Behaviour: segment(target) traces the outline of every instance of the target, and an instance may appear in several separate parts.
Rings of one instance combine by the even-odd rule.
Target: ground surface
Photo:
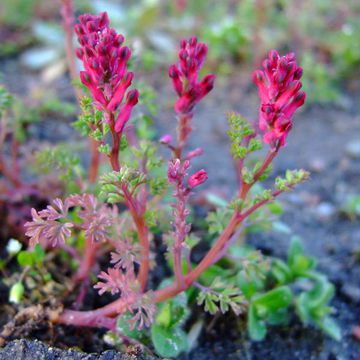
[[[292,193],[282,196],[286,211],[282,219],[303,239],[307,253],[316,256],[319,261],[319,269],[326,274],[336,286],[336,297],[333,304],[337,311],[335,317],[343,330],[343,340],[337,343],[315,329],[302,327],[295,319],[288,328],[272,328],[264,342],[251,343],[242,329],[243,325],[230,317],[219,318],[201,334],[198,346],[188,355],[181,359],[207,360],[218,359],[284,359],[355,360],[360,358],[360,342],[351,335],[353,326],[360,325],[360,224],[358,219],[352,220],[342,214],[340,210],[347,196],[360,193],[360,152],[349,149],[348,143],[360,144],[360,114],[358,110],[359,88],[354,89],[343,98],[341,106],[310,106],[296,116],[294,129],[288,140],[288,145],[281,153],[275,163],[275,175],[289,168],[304,168],[312,171],[311,179]],[[194,123],[196,130],[190,141],[190,147],[204,146],[205,153],[199,162],[209,173],[209,186],[219,188],[229,195],[235,188],[236,182],[228,149],[225,112],[229,110],[238,111],[250,118],[256,116],[257,102],[256,94],[251,86],[240,91],[238,83],[244,83],[244,76],[239,73],[226,80],[219,80],[216,87],[196,113]],[[11,91],[24,95],[36,80],[38,75],[24,70],[14,58],[1,64],[5,82]],[[247,240],[270,254],[285,257],[288,245],[288,237],[276,234],[268,234]],[[39,137],[51,142],[67,139],[71,133],[69,122],[59,123],[54,119],[50,119],[39,127]],[[170,108],[165,106],[156,125],[161,133],[173,129],[175,120]],[[0,351],[0,359],[5,359],[4,354],[25,354],[30,344],[22,342]],[[60,77],[55,86],[63,96],[72,98],[66,78]],[[88,359],[117,359],[113,353]],[[160,94],[169,96],[169,88],[159,90]],[[69,353],[63,353],[59,358],[71,358]],[[14,346],[21,346],[20,350],[11,350]],[[43,349],[42,345],[35,343],[37,348]]]

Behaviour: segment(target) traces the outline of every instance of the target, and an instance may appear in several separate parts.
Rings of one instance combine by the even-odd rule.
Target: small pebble
[[[355,303],[360,303],[360,287],[357,286],[349,283],[347,283],[343,285],[341,289],[342,294],[348,298],[350,300]]]
[[[321,202],[316,208],[316,214],[320,220],[324,220],[324,221],[328,220],[335,214],[336,210],[335,206],[330,203],[326,202]]]
[[[322,172],[325,169],[326,165],[323,159],[321,158],[315,158],[310,161],[309,166],[310,171],[318,173]]]
[[[360,159],[360,140],[353,140],[348,143],[345,148],[345,151],[348,156],[355,159]]]

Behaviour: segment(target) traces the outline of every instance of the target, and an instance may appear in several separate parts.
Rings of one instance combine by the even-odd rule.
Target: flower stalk
[[[137,167],[127,166],[126,157],[120,159],[121,138],[129,129],[128,124],[134,107],[138,104],[139,94],[138,89],[130,89],[134,74],[126,69],[132,52],[124,44],[124,37],[109,26],[109,20],[106,12],[99,15],[83,14],[75,28],[80,46],[76,52],[85,67],[80,73],[81,80],[91,94],[94,113],[101,113],[100,120],[89,125],[99,131],[105,145],[106,128],[110,133],[112,141],[107,153],[112,171],[101,179],[102,193],[106,195],[108,203],[125,205],[131,217],[119,220],[118,207],[98,203],[95,196],[87,194],[74,195],[63,201],[57,199],[45,210],[38,212],[33,209],[33,221],[26,224],[30,244],[44,243],[49,246],[65,248],[65,241],[77,230],[84,231],[86,240],[84,254],[75,277],[75,281],[84,281],[97,262],[99,251],[103,242],[116,251],[111,253],[110,268],[97,274],[99,281],[93,286],[101,295],[108,291],[113,295],[119,294],[118,299],[98,309],[87,311],[82,311],[66,309],[57,316],[52,315],[51,321],[60,324],[106,328],[115,331],[116,318],[126,312],[132,314],[131,324],[139,329],[154,322],[155,304],[169,299],[189,288],[211,266],[222,258],[235,237],[246,225],[246,220],[257,210],[306,179],[309,175],[303,170],[287,172],[285,179],[277,178],[274,188],[266,190],[260,197],[254,199],[250,192],[251,188],[266,176],[275,157],[284,146],[292,125],[294,112],[305,102],[305,93],[300,91],[302,70],[297,66],[294,53],[281,57],[274,49],[263,63],[263,69],[254,72],[254,79],[259,89],[260,102],[258,123],[249,125],[235,116],[233,130],[230,137],[233,142],[233,151],[238,157],[239,192],[234,200],[230,219],[210,249],[197,264],[192,265],[190,255],[186,257],[187,271],[183,271],[184,249],[192,225],[188,222],[189,208],[189,199],[195,189],[208,179],[207,172],[202,169],[188,175],[192,160],[203,153],[203,148],[192,149],[184,155],[184,148],[192,130],[191,123],[195,106],[213,89],[215,76],[210,73],[200,80],[198,76],[207,55],[207,46],[193,37],[180,43],[179,62],[169,67],[169,74],[173,87],[178,97],[174,107],[177,117],[177,144],[173,146],[171,135],[164,135],[159,141],[172,151],[172,157],[168,163],[166,182],[173,187],[173,226],[168,247],[173,263],[174,281],[166,287],[154,290],[148,289],[148,279],[150,271],[150,248],[149,211],[157,202],[156,195],[151,199],[150,182],[158,195],[162,182],[152,183],[148,151],[144,151]],[[270,149],[262,162],[250,170],[245,168],[246,158],[250,153],[261,148],[262,143],[268,144]],[[74,208],[78,210],[81,225],[75,224],[69,213]],[[69,1],[64,0],[64,14],[69,18]],[[129,234],[135,230],[134,240]]]

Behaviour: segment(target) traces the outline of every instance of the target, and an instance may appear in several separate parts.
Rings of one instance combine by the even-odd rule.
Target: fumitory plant
[[[301,89],[302,69],[297,65],[294,53],[282,56],[272,49],[259,70],[254,73],[254,80],[259,90],[260,102],[258,120],[250,122],[235,112],[228,115],[231,152],[235,161],[238,180],[238,192],[222,210],[221,222],[216,215],[209,217],[210,234],[217,237],[199,262],[193,262],[192,251],[198,240],[191,231],[190,214],[190,198],[208,179],[206,169],[192,169],[193,159],[203,153],[203,148],[187,149],[187,141],[192,134],[192,121],[195,107],[213,89],[215,78],[213,74],[200,75],[208,50],[206,44],[199,42],[196,37],[181,41],[177,62],[169,67],[169,75],[177,98],[174,107],[177,119],[177,139],[166,133],[159,142],[170,151],[166,169],[156,153],[156,144],[140,138],[131,117],[142,95],[132,84],[135,77],[130,68],[131,51],[123,36],[110,27],[107,13],[98,15],[80,15],[75,31],[80,45],[76,52],[84,67],[79,76],[87,94],[81,99],[82,113],[76,127],[96,141],[98,151],[107,157],[112,170],[101,175],[98,182],[99,186],[94,192],[74,194],[62,200],[57,198],[42,211],[32,209],[32,220],[26,224],[26,234],[29,238],[30,248],[40,245],[48,251],[58,248],[68,252],[77,263],[72,279],[73,289],[80,288],[75,307],[49,313],[50,320],[57,324],[105,328],[127,338],[142,339],[145,328],[151,328],[151,336],[154,346],[162,356],[175,356],[186,348],[186,335],[181,327],[188,314],[186,294],[194,288],[197,293],[197,302],[211,313],[232,309],[238,315],[249,307],[249,330],[252,337],[259,340],[265,336],[265,321],[279,320],[279,313],[289,306],[293,299],[287,284],[296,278],[306,276],[322,284],[326,283],[303,262],[305,257],[297,257],[302,264],[294,264],[295,254],[287,264],[277,263],[276,280],[279,288],[265,295],[265,281],[251,291],[250,273],[261,275],[264,266],[260,255],[239,256],[236,278],[216,276],[221,261],[231,250],[231,245],[242,238],[247,228],[257,221],[258,214],[266,215],[270,205],[280,194],[290,191],[310,175],[304,170],[288,170],[284,177],[277,177],[272,188],[265,188],[257,185],[269,177],[272,161],[284,147],[292,128],[294,112],[304,104],[306,95]],[[166,260],[175,275],[151,289],[149,280],[154,264],[153,260],[154,236],[159,236],[159,228],[167,248]],[[309,305],[310,293],[299,298],[299,310],[303,319],[319,324],[329,311],[323,311],[320,303],[315,310]],[[90,285],[101,295],[108,293],[113,296],[107,305],[88,311],[79,310],[89,290]],[[266,149],[266,154],[262,160],[254,161],[253,154]],[[324,300],[324,307],[332,296],[330,289]],[[101,268],[100,261],[106,257],[108,266]],[[170,213],[168,205],[169,191],[172,196]],[[302,265],[303,273],[295,272]],[[278,317],[270,316],[273,309]]]

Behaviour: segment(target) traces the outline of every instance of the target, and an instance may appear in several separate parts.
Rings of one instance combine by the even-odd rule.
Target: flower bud
[[[160,143],[166,145],[171,144],[171,143],[173,140],[172,136],[170,134],[166,134],[162,136],[159,140]]]
[[[191,188],[197,187],[198,186],[205,182],[208,179],[206,170],[201,169],[203,170],[200,170],[195,173],[188,178],[188,186]]]

